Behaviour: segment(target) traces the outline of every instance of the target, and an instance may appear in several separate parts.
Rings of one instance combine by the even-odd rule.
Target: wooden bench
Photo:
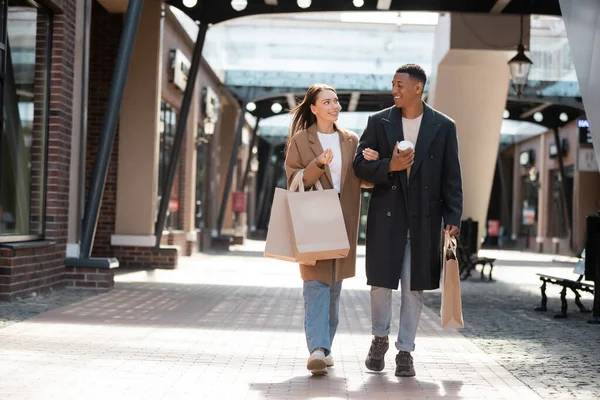
[[[461,280],[466,280],[471,274],[472,270],[478,271],[476,270],[477,265],[481,265],[480,279],[483,280],[484,278],[485,266],[489,264],[488,281],[493,281],[492,277],[492,273],[496,259],[492,258],[480,257],[475,256],[477,255],[469,255],[463,245],[459,241],[457,247],[458,259],[460,267],[460,274]]]
[[[535,308],[536,311],[547,311],[547,303],[546,288],[547,284],[552,284],[562,286],[562,289],[560,293],[561,303],[561,310],[560,314],[556,314],[553,318],[566,318],[568,306],[566,298],[567,290],[571,290],[575,295],[575,302],[581,313],[588,313],[592,311],[588,309],[581,303],[580,297],[581,298],[579,291],[587,292],[593,294],[594,292],[594,284],[582,282],[584,275],[579,275],[578,279],[576,280],[552,276],[538,273],[537,275],[543,283],[541,287],[541,292],[542,298],[540,307]]]

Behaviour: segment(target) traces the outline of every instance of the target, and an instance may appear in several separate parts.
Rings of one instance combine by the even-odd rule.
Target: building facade
[[[36,3],[25,0],[2,0],[7,13],[8,40],[4,70],[7,76],[2,103],[7,120],[0,137],[0,300],[10,300],[36,292],[64,286],[95,288],[112,287],[112,276],[97,277],[65,266],[66,257],[78,257],[81,222],[96,156],[123,27],[126,2],[86,0],[59,0]],[[235,152],[236,158],[232,188],[239,191],[237,177],[248,156],[249,128],[245,122],[239,151],[232,151],[235,128],[242,106],[206,62],[202,60],[169,204],[166,223],[157,249],[155,227],[167,166],[172,156],[174,135],[188,75],[194,42],[171,9],[158,0],[146,0],[143,7],[123,96],[118,126],[112,150],[91,257],[118,259],[120,267],[152,267],[175,268],[179,257],[194,254],[203,246],[211,246],[217,227],[217,215],[222,204],[227,205],[222,227],[226,233],[244,234],[238,225],[246,219],[244,213],[233,215],[230,190],[224,202],[224,183],[230,156]]]
[[[595,214],[600,208],[600,178],[589,131],[589,122],[583,117],[559,129],[560,151],[556,145],[554,130],[548,131],[530,138],[507,148],[500,154],[502,160],[503,174],[508,180],[507,188],[510,205],[502,208],[500,221],[509,221],[511,234],[518,247],[540,252],[570,255],[579,255],[585,246],[586,216]],[[565,179],[561,182],[559,157],[562,158]],[[507,219],[507,212],[510,208],[510,215]]]

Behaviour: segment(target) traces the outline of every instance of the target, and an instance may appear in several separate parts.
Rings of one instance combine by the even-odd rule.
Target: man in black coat
[[[367,284],[371,286],[372,332],[374,336],[366,362],[367,368],[374,371],[384,370],[384,356],[389,347],[388,338],[390,331],[392,311],[392,290],[396,290],[401,283],[401,303],[399,333],[395,345],[398,351],[395,376],[416,376],[411,354],[423,305],[423,291],[439,288],[442,260],[442,230],[453,236],[458,235],[462,212],[462,182],[455,121],[422,102],[422,95],[426,80],[426,74],[421,66],[409,63],[399,68],[394,76],[392,90],[395,105],[370,116],[360,140],[353,164],[355,174],[361,179],[375,184],[372,194],[368,213],[366,247],[366,262]],[[381,159],[367,162],[361,153],[367,147],[379,152]],[[410,141],[415,149],[400,150],[398,146],[400,141]]]

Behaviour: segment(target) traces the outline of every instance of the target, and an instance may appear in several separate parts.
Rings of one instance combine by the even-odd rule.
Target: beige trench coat
[[[350,250],[347,258],[335,260],[335,268],[331,260],[319,260],[315,266],[300,264],[300,272],[303,280],[316,280],[330,285],[335,282],[355,276],[356,252],[360,212],[361,188],[361,180],[355,176],[352,166],[353,159],[358,145],[358,137],[355,133],[338,128],[342,160],[342,171],[340,197],[340,201],[350,245]],[[301,131],[294,135],[288,146],[285,163],[287,177],[288,189],[296,172],[304,169],[304,184],[307,189],[311,187],[319,180],[325,189],[333,189],[333,184],[329,167],[319,168],[316,163],[316,159],[324,150],[320,143],[317,132],[316,123],[306,130]],[[365,183],[364,188],[373,186]]]

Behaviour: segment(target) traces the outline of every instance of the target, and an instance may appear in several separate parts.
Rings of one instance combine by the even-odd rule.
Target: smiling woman
[[[0,128],[0,240],[7,235],[12,241],[17,236],[37,236],[43,233],[43,217],[46,157],[48,93],[48,73],[50,18],[45,9],[22,0],[9,0],[8,5],[7,25],[8,41],[2,102],[5,123]]]

